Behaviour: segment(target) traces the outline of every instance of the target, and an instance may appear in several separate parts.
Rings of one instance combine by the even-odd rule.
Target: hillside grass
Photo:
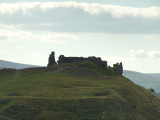
[[[13,69],[6,69],[0,71],[0,120],[66,120],[159,120],[160,116],[160,100],[152,92],[132,83],[131,81],[122,76],[116,74],[111,70],[105,70],[96,66],[91,63],[83,64],[76,63],[72,65],[65,65],[56,67],[48,68],[31,68],[19,70]]]

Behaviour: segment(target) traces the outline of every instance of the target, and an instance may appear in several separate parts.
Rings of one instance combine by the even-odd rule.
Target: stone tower
[[[121,75],[123,74],[123,67],[122,62],[118,63],[117,63],[113,65],[113,70],[117,73]]]
[[[52,67],[57,65],[56,61],[55,60],[55,52],[53,51],[50,55],[48,61],[49,61],[47,67]]]

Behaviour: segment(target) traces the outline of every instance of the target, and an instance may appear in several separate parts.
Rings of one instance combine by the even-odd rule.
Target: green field
[[[71,65],[64,65],[66,66],[61,66],[49,68],[31,68],[18,70],[14,69],[5,69],[0,71],[0,120],[160,120],[160,99],[156,97],[153,93],[133,83],[129,80],[122,76],[116,74],[111,70],[107,70],[96,67],[98,66],[91,65],[86,67]]]

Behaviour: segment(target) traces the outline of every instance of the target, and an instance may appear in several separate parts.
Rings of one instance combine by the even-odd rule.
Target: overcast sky
[[[66,56],[95,56],[100,57],[104,60],[107,60],[109,65],[118,62],[123,62],[124,69],[142,72],[153,73],[160,73],[160,0],[120,0],[97,0],[76,0],[72,1],[62,0],[54,0],[50,1],[46,0],[26,0],[22,3],[21,0],[1,0],[0,3],[0,59],[5,60],[22,63],[38,65],[47,65],[49,55],[51,51],[55,51],[57,59],[60,54],[64,54]]]

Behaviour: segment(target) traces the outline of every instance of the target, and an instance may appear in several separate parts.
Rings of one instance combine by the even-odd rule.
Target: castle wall
[[[85,57],[65,57],[64,55],[60,55],[58,62],[58,66],[59,65],[67,63],[81,62],[86,61],[90,61],[97,65],[105,68],[106,66],[107,68],[107,61],[102,61],[101,58],[97,57],[99,58],[92,56],[94,57],[83,58]]]
[[[107,61],[103,61],[100,57],[96,57],[94,56],[86,58],[82,57],[65,57],[64,55],[60,55],[59,58],[60,59],[56,62],[55,59],[55,54],[56,53],[52,52],[49,57],[49,61],[47,67],[53,67],[57,65],[57,63],[58,61],[58,65],[67,64],[65,63],[70,63],[79,62],[88,61],[92,62],[98,66],[105,68],[109,67],[107,65]],[[114,64],[112,69],[117,73],[121,75],[122,75],[123,71],[123,67],[122,63],[123,62]]]

